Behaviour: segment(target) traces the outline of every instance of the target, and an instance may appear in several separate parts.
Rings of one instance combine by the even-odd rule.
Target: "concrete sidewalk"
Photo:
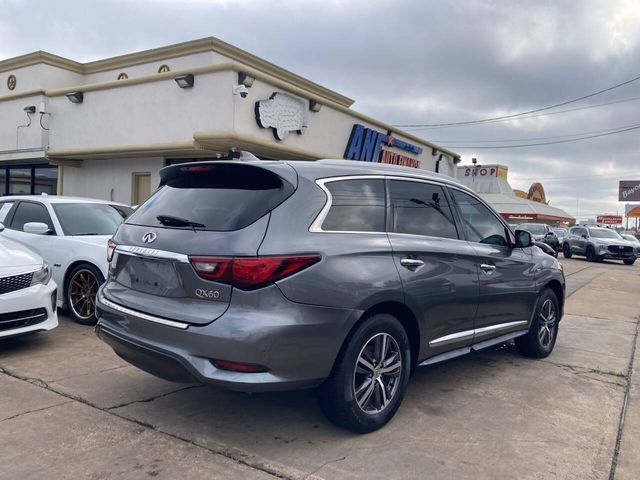
[[[411,380],[405,401],[394,420],[382,430],[360,437],[335,428],[322,417],[312,391],[248,395],[206,387],[172,384],[147,375],[122,361],[88,329],[63,319],[57,332],[0,342],[0,479],[8,478],[171,478],[322,478],[547,479],[608,479],[614,466],[617,479],[640,479],[640,373],[630,374],[640,312],[640,268],[565,260],[569,297],[556,348],[550,358],[540,361],[522,358],[508,345],[419,370]],[[619,420],[626,400],[623,429]]]

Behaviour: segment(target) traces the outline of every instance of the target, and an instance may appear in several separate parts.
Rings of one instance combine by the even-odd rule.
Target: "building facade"
[[[43,51],[0,61],[0,194],[41,193],[83,196],[136,204],[146,199],[159,183],[159,170],[170,163],[216,158],[232,149],[249,151],[262,158],[315,160],[322,158],[337,158],[401,164],[455,176],[459,156],[455,153],[352,110],[353,100],[214,38],[208,38],[81,64]]]
[[[543,186],[539,183],[533,183],[528,192],[513,189],[508,182],[508,166],[495,164],[493,165],[471,165],[459,166],[457,178],[462,183],[476,192],[504,218],[510,223],[514,224],[529,223],[545,223],[558,226],[562,226],[576,222],[575,218],[571,217],[566,211],[549,205],[547,201]]]

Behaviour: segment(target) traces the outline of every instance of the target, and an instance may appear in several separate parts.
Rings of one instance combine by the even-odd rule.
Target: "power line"
[[[442,145],[446,148],[451,149],[473,149],[477,150],[484,149],[500,149],[519,148],[557,144],[568,143],[611,135],[639,129],[640,125],[600,134],[586,136],[578,138],[547,142],[523,144],[509,145],[481,146],[446,145]]]
[[[635,124],[632,124],[609,128],[604,130],[584,132],[579,133],[542,137],[535,137],[516,139],[486,140],[430,140],[431,142],[439,144],[445,144],[449,142],[472,143],[492,143],[509,142],[528,141],[545,140],[580,136],[604,133],[611,132],[616,130],[634,127],[640,127],[640,122]]]
[[[518,120],[534,118],[560,114],[600,107],[640,100],[640,96],[632,97],[596,104],[550,112],[540,113],[518,117]],[[450,128],[454,127],[469,126],[467,125],[453,125],[449,127],[430,127],[426,126],[420,127],[400,126],[411,130],[409,131]],[[510,117],[505,119],[501,119],[483,122],[486,123],[498,123],[512,120]]]
[[[551,109],[577,102],[585,99],[590,98],[615,89],[631,83],[640,80],[640,75],[629,80],[598,91],[569,100],[543,107],[509,115],[506,115],[477,120],[460,122],[441,123],[437,124],[416,124],[394,125],[401,128],[412,127],[433,127],[476,124],[499,120],[514,118]]]

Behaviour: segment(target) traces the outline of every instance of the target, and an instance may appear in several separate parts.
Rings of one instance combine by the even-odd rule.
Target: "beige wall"
[[[158,172],[164,165],[164,160],[160,158],[133,158],[135,159],[99,160],[84,160],[81,167],[75,167],[65,166],[63,170],[63,195],[103,199],[130,204],[132,192],[132,172],[151,172],[151,188],[153,193],[161,181]]]

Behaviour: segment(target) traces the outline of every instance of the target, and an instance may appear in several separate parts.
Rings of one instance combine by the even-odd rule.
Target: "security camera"
[[[246,98],[249,92],[248,88],[244,85],[242,84],[238,84],[240,85],[233,85],[232,90],[234,95],[239,95],[243,98]]]

